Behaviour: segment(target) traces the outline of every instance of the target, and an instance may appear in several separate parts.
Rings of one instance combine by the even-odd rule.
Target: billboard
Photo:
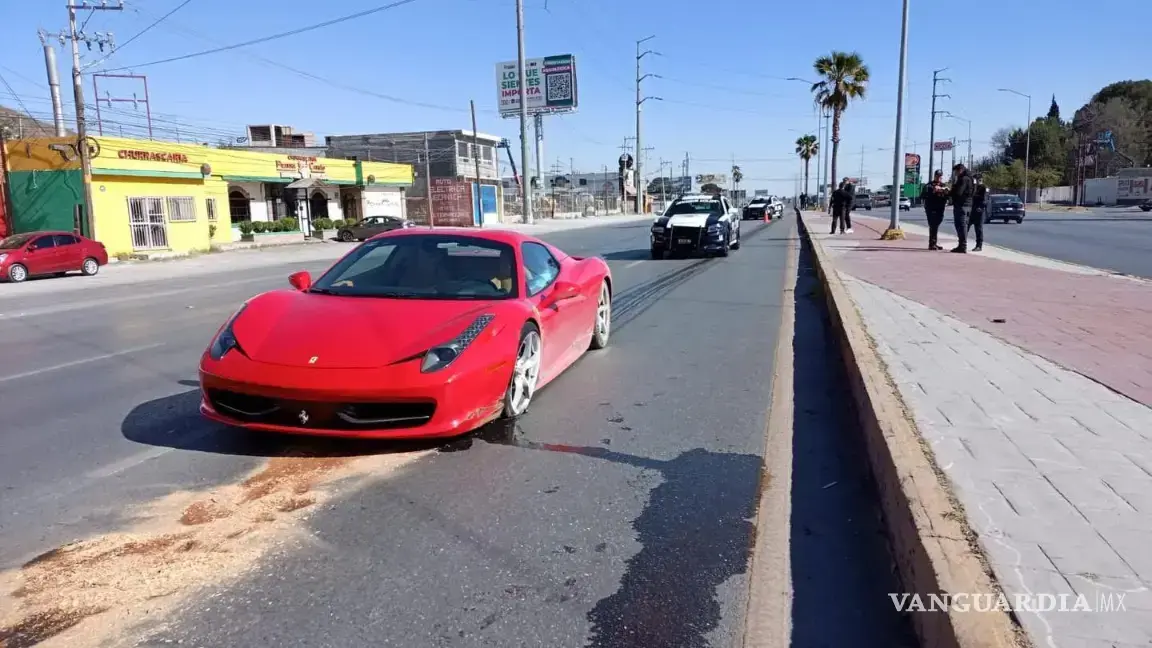
[[[567,54],[525,60],[526,76],[525,97],[529,114],[543,114],[575,111],[578,106],[577,79],[575,59],[573,55]],[[518,65],[516,61],[498,63],[496,68],[498,91],[498,104],[500,115],[506,118],[520,115]]]
[[[904,184],[911,184],[918,183],[920,173],[921,157],[915,153],[905,153],[904,158]]]
[[[949,140],[942,141],[936,141],[933,145],[933,150],[938,152],[943,151],[951,151],[953,148],[953,142]]]

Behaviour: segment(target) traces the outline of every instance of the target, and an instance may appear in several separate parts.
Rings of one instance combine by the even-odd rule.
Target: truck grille
[[[673,248],[695,248],[699,246],[704,228],[694,227],[673,227],[671,234],[671,244]],[[681,242],[686,239],[691,242],[688,243]]]

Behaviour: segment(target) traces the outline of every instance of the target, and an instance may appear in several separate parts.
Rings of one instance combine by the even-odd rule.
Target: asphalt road
[[[296,536],[241,575],[196,574],[206,588],[163,619],[147,618],[118,639],[118,645],[277,646],[573,646],[668,648],[738,645],[745,620],[756,507],[760,497],[774,362],[784,300],[794,300],[796,335],[793,346],[795,424],[791,434],[790,524],[776,552],[789,557],[793,582],[778,574],[764,575],[772,588],[794,591],[789,618],[797,645],[908,646],[907,629],[886,596],[896,591],[872,493],[850,422],[839,365],[824,335],[824,312],[804,254],[795,291],[784,291],[789,251],[796,243],[794,218],[769,225],[745,222],[745,246],[726,260],[648,260],[647,224],[619,224],[543,236],[573,254],[598,254],[609,260],[616,281],[615,324],[610,349],[586,357],[541,393],[517,426],[498,425],[439,448],[315,441],[327,454],[419,453],[402,469],[342,488],[334,499],[300,519]],[[0,569],[9,570],[61,544],[139,526],[146,506],[179,491],[202,491],[235,483],[281,453],[289,440],[239,432],[202,421],[197,412],[196,361],[220,322],[248,296],[283,285],[294,263],[154,282],[121,283],[65,294],[27,292],[0,310],[0,489]]]
[[[1089,213],[1045,212],[1031,211],[1022,224],[994,222],[985,225],[985,239],[989,243],[1041,256],[1145,278],[1152,278],[1152,214],[1133,208],[1092,208]],[[902,214],[902,219],[928,227],[923,209],[918,208]],[[943,226],[943,232],[954,233],[950,211]],[[866,215],[884,216],[886,212],[874,210]]]

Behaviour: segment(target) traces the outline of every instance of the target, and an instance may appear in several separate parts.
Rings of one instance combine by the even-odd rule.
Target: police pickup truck
[[[651,255],[653,259],[663,259],[666,254],[683,255],[698,253],[712,253],[724,256],[740,247],[740,212],[733,208],[726,197],[717,195],[689,194],[675,199],[664,213],[655,219],[651,228]]]

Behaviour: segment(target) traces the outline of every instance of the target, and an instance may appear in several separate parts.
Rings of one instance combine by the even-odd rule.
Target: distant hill
[[[0,105],[0,128],[7,127],[8,137],[15,138],[21,137],[21,133],[24,138],[51,137],[55,135],[54,125],[50,122],[41,122],[30,117],[20,111]]]

